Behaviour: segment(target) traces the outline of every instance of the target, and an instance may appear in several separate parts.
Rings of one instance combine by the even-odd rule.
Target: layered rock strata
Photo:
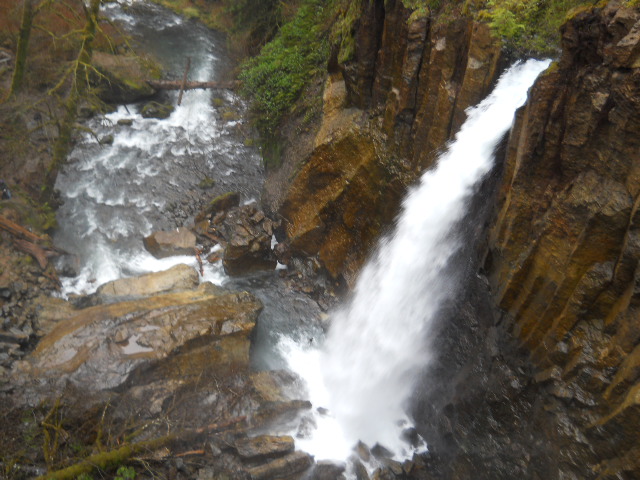
[[[593,452],[588,477],[612,478],[616,475],[639,475],[640,412],[640,325],[638,307],[640,244],[640,86],[640,10],[619,7],[619,2],[610,2],[607,7],[579,11],[563,28],[563,53],[558,63],[536,82],[526,108],[520,112],[508,147],[497,220],[491,231],[490,252],[487,266],[495,300],[504,313],[511,332],[531,355],[539,372],[535,380],[548,384],[547,391],[583,415],[577,424]]]
[[[355,53],[351,59],[341,65],[333,58],[324,92],[324,107],[321,125],[306,147],[290,145],[284,164],[278,172],[272,172],[266,186],[265,204],[272,213],[277,212],[284,220],[283,236],[290,245],[293,256],[316,257],[332,277],[352,280],[374,243],[395,216],[408,185],[415,181],[422,170],[432,164],[438,152],[457,130],[465,118],[465,109],[475,104],[487,93],[499,72],[501,55],[499,42],[492,38],[487,26],[465,18],[448,23],[432,24],[428,18],[410,19],[410,14],[401,1],[360,1],[361,15],[354,25]]]
[[[495,216],[490,228],[483,269],[488,281],[470,274],[465,291],[445,315],[438,342],[441,352],[427,375],[415,411],[432,454],[433,478],[559,478],[594,479],[635,478],[640,475],[640,424],[638,344],[640,337],[637,306],[639,245],[638,219],[640,131],[640,11],[612,1],[606,6],[579,9],[563,27],[563,55],[532,87],[526,106],[519,111],[504,153],[504,172],[498,192]]]

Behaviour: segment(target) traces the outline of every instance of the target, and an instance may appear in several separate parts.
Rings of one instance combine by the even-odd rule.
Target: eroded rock
[[[289,436],[280,436],[263,435],[255,437],[249,438],[236,441],[235,446],[241,458],[252,459],[258,457],[272,458],[290,453],[295,450],[295,446],[293,438]]]
[[[154,295],[163,293],[181,291],[194,289],[199,283],[199,275],[195,269],[184,264],[180,264],[162,272],[157,272],[135,277],[120,279],[107,283],[99,287],[95,294],[99,302],[104,303],[112,303],[126,299]]]
[[[179,255],[194,255],[196,244],[196,236],[188,229],[184,227],[180,227],[174,230],[154,232],[150,236],[143,238],[144,247],[156,258],[164,258]]]
[[[28,379],[59,385],[70,382],[91,390],[101,390],[121,385],[134,368],[142,364],[166,358],[173,352],[195,339],[208,338],[218,339],[233,335],[240,338],[240,345],[233,345],[231,357],[234,363],[249,365],[249,337],[262,306],[256,298],[245,292],[224,292],[208,283],[204,283],[194,290],[163,294],[132,301],[96,306],[76,311],[66,319],[59,321],[49,334],[42,338],[34,351],[15,369],[16,382],[28,383]]]

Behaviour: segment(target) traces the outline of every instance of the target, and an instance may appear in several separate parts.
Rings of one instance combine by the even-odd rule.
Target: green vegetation
[[[480,18],[487,19],[495,34],[501,37],[508,46],[518,51],[545,54],[555,53],[559,47],[560,34],[559,30],[566,17],[573,9],[585,5],[593,5],[593,0],[551,0],[544,2],[527,2],[520,0],[489,0],[486,4],[486,8],[480,12]]]
[[[136,476],[136,472],[134,468],[133,467],[123,466],[125,465],[118,467],[114,480],[134,480]]]
[[[284,2],[279,0],[151,0],[187,17],[197,19],[209,27],[226,32],[230,37],[230,49],[240,55],[254,55],[258,53],[261,46],[273,38],[279,27],[297,6],[298,0]]]
[[[414,12],[410,20],[430,14],[437,17],[455,18],[461,14],[471,15],[480,20],[486,21],[491,27],[495,35],[501,38],[507,47],[518,52],[533,54],[554,54],[559,47],[559,28],[573,9],[588,5],[593,5],[598,2],[594,0],[546,0],[542,1],[520,0],[402,0],[404,6]],[[627,4],[640,3],[640,0],[628,0]]]
[[[293,19],[282,27],[274,39],[263,47],[259,55],[250,59],[243,65],[240,78],[243,83],[242,91],[253,99],[252,107],[257,127],[263,136],[271,138],[275,136],[279,125],[284,116],[289,113],[294,103],[310,80],[324,74],[330,51],[329,44],[329,32],[325,22],[330,9],[321,0],[304,0]]]
[[[332,27],[330,39],[332,44],[339,45],[338,61],[342,63],[346,62],[352,58],[355,52],[355,39],[353,35],[353,27],[360,14],[361,6],[359,2],[348,2],[348,4],[339,10]]]

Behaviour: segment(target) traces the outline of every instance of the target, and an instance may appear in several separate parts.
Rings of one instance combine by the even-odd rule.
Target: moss
[[[219,108],[225,105],[225,100],[219,97],[213,97],[211,101],[212,106]]]
[[[205,189],[209,189],[215,186],[215,180],[209,177],[206,177],[200,181],[198,185],[198,187],[204,190]]]
[[[189,18],[197,18],[201,17],[200,12],[197,8],[193,7],[186,7],[182,12],[183,14]]]
[[[310,81],[324,74],[329,55],[328,31],[322,21],[327,13],[323,2],[316,0],[304,0],[292,21],[284,25],[276,37],[261,50],[260,55],[247,61],[243,66],[240,78],[243,83],[242,92],[252,99],[252,109],[256,125],[264,137],[274,137],[282,120],[288,114],[304,88]]]
[[[331,31],[330,39],[331,43],[339,46],[338,59],[339,63],[344,63],[352,59],[355,52],[354,26],[361,13],[361,6],[359,2],[347,2],[345,6],[343,2],[335,8],[336,14]]]
[[[501,39],[508,48],[524,54],[541,54],[548,55],[557,53],[560,46],[560,38],[559,29],[569,15],[574,15],[578,12],[600,6],[595,4],[594,0],[549,0],[541,1],[519,0],[402,0],[402,4],[412,12],[408,22],[414,21],[425,16],[432,16],[437,23],[456,18],[461,14],[471,16],[490,25],[494,34]],[[627,5],[639,4],[640,0],[627,0]]]
[[[549,66],[541,75],[544,76],[550,75],[559,71],[559,64],[557,61],[553,61]]]
[[[239,120],[241,118],[240,114],[236,111],[232,109],[229,108],[225,108],[222,113],[222,119],[226,122],[230,122]]]
[[[527,53],[553,55],[559,50],[560,42],[560,27],[573,12],[593,8],[593,0],[549,0],[545,2],[531,2],[520,0],[487,0],[484,6],[478,13],[478,17],[488,22],[494,34],[502,39],[509,48],[520,52]]]

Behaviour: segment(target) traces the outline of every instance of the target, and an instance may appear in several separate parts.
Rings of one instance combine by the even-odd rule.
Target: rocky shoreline
[[[411,409],[431,452],[401,464],[388,459],[383,449],[359,445],[348,471],[359,480],[370,479],[365,463],[378,465],[373,479],[631,478],[638,474],[638,241],[637,222],[638,72],[639,10],[615,0],[576,11],[563,28],[564,54],[534,86],[528,105],[517,114],[515,129],[496,155],[504,163],[488,180],[466,226],[476,241],[463,256],[466,289],[442,311],[441,327],[435,334],[441,352],[424,377]],[[304,453],[292,451],[292,438],[286,435],[263,436],[270,427],[308,422],[309,402],[289,396],[299,380],[286,371],[256,371],[251,364],[252,344],[260,327],[260,301],[252,294],[197,283],[198,272],[187,267],[139,280],[144,285],[136,295],[131,284],[112,283],[93,295],[68,302],[51,297],[56,283],[22,255],[17,259],[3,233],[4,265],[0,287],[3,320],[0,345],[2,425],[0,449],[17,463],[1,465],[16,478],[29,478],[66,465],[69,458],[97,456],[126,443],[140,446],[137,454],[153,473],[138,470],[139,479],[161,474],[169,478],[286,478],[339,479],[347,466],[317,462]],[[355,56],[343,64],[332,58],[324,89],[322,121],[284,148],[284,166],[268,175],[263,210],[220,196],[205,207],[192,230],[206,249],[219,242],[223,253],[201,261],[223,262],[228,271],[243,275],[282,264],[290,268],[273,274],[273,282],[285,291],[302,292],[324,313],[346,292],[375,241],[392,221],[406,188],[433,160],[464,119],[464,110],[487,93],[506,60],[487,26],[464,17],[446,24],[415,17],[398,0],[367,2],[354,26]],[[178,225],[199,211],[185,199],[172,219]],[[272,251],[271,235],[281,241]]]

